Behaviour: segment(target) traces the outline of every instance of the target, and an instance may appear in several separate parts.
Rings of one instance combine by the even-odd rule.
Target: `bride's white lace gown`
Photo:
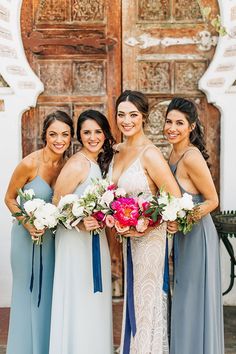
[[[144,236],[138,238],[130,237],[130,245],[132,254],[133,268],[133,279],[134,305],[136,324],[136,333],[134,337],[131,335],[129,348],[127,351],[127,344],[123,345],[127,340],[125,333],[127,316],[127,263],[127,241],[125,240],[123,244],[123,249],[125,269],[125,298],[123,316],[121,348],[120,353],[124,354],[128,353],[133,354],[168,354],[169,350],[167,328],[167,296],[163,290],[163,279],[166,241],[166,223],[159,226]],[[149,187],[147,178],[143,169],[139,156],[121,175],[118,182],[118,186],[123,188],[132,195],[137,196],[141,191],[143,199],[151,196],[152,194]]]

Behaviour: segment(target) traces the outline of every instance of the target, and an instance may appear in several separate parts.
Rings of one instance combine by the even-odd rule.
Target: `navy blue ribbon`
[[[165,255],[164,267],[163,284],[163,290],[167,295],[169,291],[169,263],[168,246],[168,238],[166,238],[166,242]]]
[[[100,244],[100,238],[99,234],[95,231],[93,231],[92,234],[92,257],[93,275],[94,293],[103,291],[102,286],[102,280],[101,263]]]
[[[41,300],[42,286],[43,270],[42,253],[42,244],[40,244],[40,258],[39,275],[39,288],[38,299],[38,303],[37,305],[39,308]],[[32,252],[32,256],[31,271],[30,288],[31,293],[33,291],[34,279],[34,266],[35,248],[35,243],[33,243]]]
[[[124,343],[123,354],[129,354],[130,350],[131,332],[133,337],[135,336],[136,332],[136,323],[135,314],[134,301],[134,297],[133,282],[134,284],[133,275],[133,263],[132,259],[131,244],[129,236],[127,239],[127,284],[126,305],[126,317],[125,330]]]

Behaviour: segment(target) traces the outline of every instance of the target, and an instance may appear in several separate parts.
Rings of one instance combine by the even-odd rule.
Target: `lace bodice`
[[[140,156],[123,172],[118,181],[118,186],[123,188],[131,195],[136,196],[140,193],[142,192],[142,196],[145,200],[146,199],[150,198],[152,194],[149,187],[147,178],[146,176],[140,160]]]

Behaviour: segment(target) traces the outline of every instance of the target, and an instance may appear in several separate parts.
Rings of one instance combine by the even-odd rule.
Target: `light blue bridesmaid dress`
[[[112,297],[111,274],[111,265],[109,249],[106,236],[104,230],[99,234],[101,258],[102,292],[94,292],[92,258],[92,237],[88,231],[81,230],[78,232],[75,228],[69,230],[62,226],[59,226],[56,233],[56,240],[55,244],[56,252],[54,285],[53,286],[53,296],[51,326],[50,349],[50,354],[113,354],[112,325]],[[90,171],[85,181],[78,185],[74,192],[79,196],[83,194],[85,190],[91,183],[92,179],[98,178],[102,178],[99,166],[90,159]]]
[[[11,251],[11,262],[13,278],[13,284],[9,331],[7,349],[7,354],[48,354],[49,348],[50,321],[51,311],[52,290],[54,269],[54,239],[52,234],[49,230],[43,235],[42,256],[43,271],[42,276],[41,301],[38,307],[39,287],[40,259],[40,246],[35,245],[34,264],[34,280],[32,292],[30,290],[30,286],[32,266],[32,254],[33,244],[30,236],[26,229],[15,220],[12,228]],[[33,180],[25,185],[23,189],[33,189],[37,198],[43,198],[46,202],[51,202],[53,190],[38,174]]]
[[[170,354],[224,354],[223,312],[220,267],[219,238],[210,214],[206,214],[193,228],[192,231],[185,235],[179,231],[174,237],[174,284],[171,319],[171,337]],[[203,197],[199,194],[194,194],[193,199],[195,204],[203,201]],[[170,165],[171,170],[175,175],[178,163],[174,165]],[[187,192],[180,185],[181,193]]]

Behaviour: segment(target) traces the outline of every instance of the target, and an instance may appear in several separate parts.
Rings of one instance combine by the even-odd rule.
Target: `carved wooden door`
[[[137,89],[147,94],[149,98],[151,107],[149,123],[146,128],[146,132],[154,142],[167,155],[169,146],[163,136],[162,131],[164,120],[164,114],[169,100],[174,96],[178,95],[192,98],[199,103],[200,117],[205,127],[207,146],[211,159],[213,178],[219,191],[219,134],[220,124],[219,113],[213,106],[208,104],[204,93],[198,90],[198,81],[206,70],[213,56],[217,39],[215,31],[209,21],[217,16],[218,11],[217,0],[123,0],[122,4],[123,54],[122,62],[123,68],[123,88]],[[210,12],[209,19],[203,17]]]
[[[120,25],[121,7],[120,0],[24,0],[22,5],[21,20],[21,25],[24,48],[28,59],[33,69],[40,78],[44,85],[44,92],[39,96],[36,108],[28,110],[23,116],[22,123],[22,143],[24,156],[41,147],[41,141],[42,121],[47,114],[56,109],[64,110],[72,116],[75,124],[81,111],[91,108],[97,109],[105,113],[109,119],[115,137],[119,141],[119,134],[116,128],[114,116],[114,103],[121,90],[121,29]],[[110,246],[112,262],[114,295],[122,295],[122,262],[121,249],[114,237],[110,236]],[[70,154],[76,151],[79,143],[74,139],[71,146]]]
[[[27,57],[33,69],[44,84],[44,91],[38,99],[37,107],[24,114],[22,128],[23,155],[26,155],[41,146],[41,141],[40,137],[43,119],[51,110],[61,109],[69,113],[73,118],[75,123],[80,112],[89,108],[93,108],[103,111],[109,118],[114,134],[118,137],[114,122],[114,102],[121,89],[120,10],[120,0],[60,0],[24,0],[22,5],[21,24],[23,42]],[[77,141],[73,140],[71,152],[77,150]]]

